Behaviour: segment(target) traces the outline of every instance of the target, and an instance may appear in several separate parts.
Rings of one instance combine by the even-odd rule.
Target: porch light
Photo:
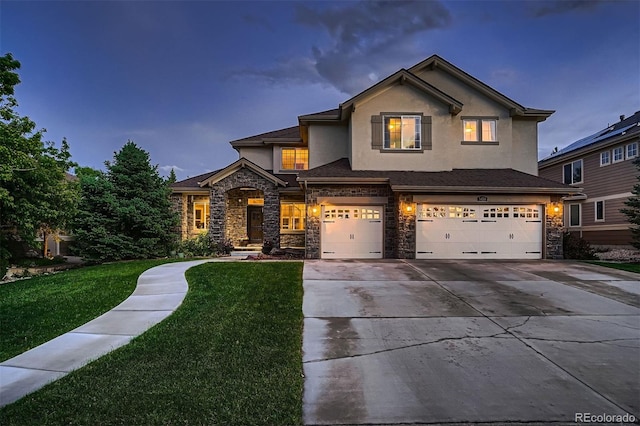
[[[312,213],[315,214],[317,213],[317,208],[315,207],[312,208]]]
[[[556,204],[553,208],[553,211],[556,213],[558,213],[560,209]]]
[[[413,208],[412,205],[407,205],[405,209],[406,209],[407,212],[412,212]]]

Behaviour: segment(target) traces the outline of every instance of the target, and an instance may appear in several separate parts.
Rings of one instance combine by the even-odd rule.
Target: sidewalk
[[[164,264],[145,271],[138,279],[136,288],[131,296],[110,311],[84,325],[4,362],[0,363],[0,407],[11,403],[57,379],[122,346],[172,314],[182,303],[188,290],[185,271],[192,267],[213,260],[199,260],[186,262]]]

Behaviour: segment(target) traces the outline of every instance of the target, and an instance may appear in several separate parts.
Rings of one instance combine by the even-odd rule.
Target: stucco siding
[[[521,126],[519,133],[519,150],[513,150],[512,129],[512,120],[507,110],[496,103],[474,92],[467,91],[465,106],[460,114],[453,116],[449,113],[448,106],[410,85],[393,85],[357,105],[351,119],[352,164],[353,170],[394,170],[439,171],[457,168],[509,168],[536,173],[536,146],[535,133],[525,126]],[[371,143],[372,134],[371,117],[384,112],[421,113],[432,118],[432,149],[419,152],[387,152],[372,148]],[[463,117],[497,117],[497,144],[463,144]]]
[[[526,120],[512,119],[512,157],[511,168],[534,175],[538,175],[537,157],[538,141],[538,134],[537,121],[533,120]]]
[[[326,124],[313,124],[309,126],[309,168],[314,168],[348,156],[348,129],[346,125]]]
[[[243,159],[243,157],[257,165],[262,168],[266,170],[273,170],[274,164],[274,150],[272,146],[266,146],[264,147],[243,147],[239,149],[239,157]]]

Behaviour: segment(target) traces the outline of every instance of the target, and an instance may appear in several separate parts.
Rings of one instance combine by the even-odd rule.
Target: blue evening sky
[[[539,125],[539,159],[548,155],[555,146],[560,148],[640,110],[640,1],[433,1],[345,2],[243,1],[0,1],[0,54],[11,52],[21,63],[21,84],[15,89],[20,111],[46,130],[45,139],[58,143],[66,136],[75,162],[100,169],[129,138],[151,153],[151,160],[166,175],[172,166],[180,179],[223,167],[239,158],[228,141],[297,124],[297,116],[330,109],[400,68],[408,68],[435,53],[526,107],[557,110],[549,119]]]

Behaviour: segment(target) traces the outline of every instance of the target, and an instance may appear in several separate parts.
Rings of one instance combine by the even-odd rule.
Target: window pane
[[[623,159],[623,149],[622,147],[618,147],[613,149],[613,161],[615,162],[624,160]]]
[[[295,149],[282,149],[282,169],[284,169],[289,170],[294,169],[295,161]]]
[[[563,175],[563,182],[566,184],[571,184],[572,182],[572,168],[571,164],[566,164],[565,166],[564,164]]]
[[[627,145],[627,151],[626,155],[627,159],[629,159],[637,156],[637,143],[633,143],[629,145]]]
[[[477,120],[463,120],[464,132],[464,141],[478,141],[478,137]]]
[[[412,149],[416,148],[416,138],[415,140],[416,132],[416,123],[420,121],[415,117],[402,117],[402,149]]]
[[[600,160],[601,165],[606,165],[610,163],[610,155],[609,151],[606,151],[601,153],[601,162]]]
[[[595,209],[596,215],[595,219],[596,221],[600,221],[604,220],[604,201],[597,201],[595,204]]]
[[[307,170],[308,168],[308,149],[296,149],[295,152],[295,169],[298,170]]]
[[[570,205],[570,226],[580,226],[580,205],[578,204],[574,204]]]
[[[388,117],[385,121],[387,122],[386,126],[386,130],[389,136],[385,138],[385,147],[391,149],[400,149],[401,147],[402,125],[401,118],[397,117]]]
[[[496,141],[496,124],[495,120],[482,120],[482,141]]]
[[[583,161],[579,160],[573,163],[573,182],[571,183],[575,183],[582,182],[582,162]]]

